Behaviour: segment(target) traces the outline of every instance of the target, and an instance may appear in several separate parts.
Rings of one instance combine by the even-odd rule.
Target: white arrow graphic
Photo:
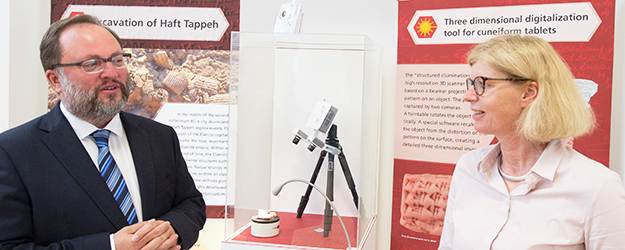
[[[430,10],[417,10],[407,28],[415,44],[470,44],[481,43],[495,36],[516,34],[537,36],[551,42],[584,42],[590,40],[601,23],[601,19],[590,2],[575,3],[548,4],[493,7],[467,8]],[[438,26],[430,38],[420,38],[416,33],[424,30],[420,25],[425,22],[417,22],[420,17],[431,17]]]
[[[230,24],[220,8],[163,7],[131,6],[80,5],[69,5],[61,18],[65,18],[74,12],[83,12],[98,17],[103,25],[107,26],[113,30],[123,39],[171,40],[206,41],[220,41]]]

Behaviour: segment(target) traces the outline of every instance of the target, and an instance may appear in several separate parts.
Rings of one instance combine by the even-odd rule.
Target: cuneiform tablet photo
[[[437,235],[441,235],[451,179],[452,175],[416,174],[405,174],[402,187],[401,214],[400,224],[405,227],[413,231]]]

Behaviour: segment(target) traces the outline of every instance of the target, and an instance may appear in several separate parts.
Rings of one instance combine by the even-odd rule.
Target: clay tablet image
[[[437,235],[441,235],[442,231],[451,178],[451,175],[415,174],[405,174],[402,187],[401,214],[400,224],[405,227],[413,231]]]

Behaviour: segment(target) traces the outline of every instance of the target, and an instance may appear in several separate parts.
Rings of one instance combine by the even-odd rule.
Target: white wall
[[[383,68],[381,146],[379,181],[378,229],[377,249],[388,249],[390,245],[390,236],[392,192],[393,152],[396,66],[397,0],[304,0],[304,14],[303,33],[363,34],[369,36],[383,48]],[[0,131],[4,131],[2,123],[7,120],[11,128],[45,112],[47,87],[38,57],[38,45],[50,19],[50,3],[46,0],[20,1],[10,0],[10,13],[31,13],[27,15],[8,15],[9,4],[4,0],[0,6],[0,31],[7,35],[6,19],[10,17],[9,49],[6,49],[6,37],[0,38],[0,46],[3,55],[9,54],[10,68],[6,59],[0,59],[0,87],[4,90],[9,89],[9,114],[2,109],[6,109],[6,96],[0,96]],[[612,129],[610,166],[623,176],[625,172],[624,161],[625,134],[622,129],[625,124],[623,117],[625,89],[623,85],[625,77],[625,53],[624,49],[625,35],[625,0],[617,0],[617,9],[615,43],[615,78],[613,89]],[[291,0],[241,0],[241,13],[240,26],[242,32],[272,32],[275,17],[281,4]],[[8,88],[5,79],[10,79]]]
[[[9,56],[2,56],[0,59],[0,91],[0,114],[0,131],[8,130],[9,124],[8,120],[9,110]],[[10,18],[10,2],[6,1],[2,1],[0,4],[0,34],[9,34],[10,24],[9,20]],[[9,55],[9,36],[0,36],[0,55]]]
[[[4,35],[1,40],[8,40],[8,46],[1,46],[3,57],[0,62],[1,84],[3,96],[0,96],[0,121],[7,123],[9,128],[19,125],[47,111],[47,85],[39,59],[39,44],[42,36],[50,22],[50,0],[11,0],[0,3],[1,12],[8,14],[2,16],[2,30]],[[4,103],[8,103],[8,114],[1,110],[4,106]],[[0,131],[7,129],[2,127],[0,122]],[[4,30],[7,23],[9,25],[8,29]]]

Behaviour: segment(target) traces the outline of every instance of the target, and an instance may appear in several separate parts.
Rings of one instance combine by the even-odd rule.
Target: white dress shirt
[[[508,193],[506,185],[498,170],[500,148],[498,144],[477,149],[462,156],[456,166],[451,183],[443,231],[439,249],[503,249],[508,250],[525,249],[625,249],[625,192],[620,176],[603,165],[586,157],[557,140],[552,140],[528,174],[526,179],[520,186]]]
[[[132,199],[136,212],[137,218],[139,222],[143,221],[141,199],[138,180],[131,152],[123,126],[118,113],[114,117],[104,128],[112,132],[109,137],[109,150],[121,172]],[[95,167],[99,171],[97,159],[99,150],[94,138],[89,135],[99,129],[94,125],[79,118],[74,115],[66,109],[62,102],[60,107],[63,114],[69,122],[77,136],[80,140],[94,163]],[[114,236],[114,232],[109,236],[111,250],[116,250]]]
[[[136,211],[138,221],[143,221],[142,212],[141,200],[138,181],[132,156],[125,132],[118,114],[103,128],[111,131],[109,139],[109,149],[117,165],[121,172],[133,201]],[[90,134],[99,129],[95,126],[73,115],[61,104],[61,111],[67,119],[85,148],[94,163],[95,167],[99,171],[97,162],[98,150],[95,140]]]

